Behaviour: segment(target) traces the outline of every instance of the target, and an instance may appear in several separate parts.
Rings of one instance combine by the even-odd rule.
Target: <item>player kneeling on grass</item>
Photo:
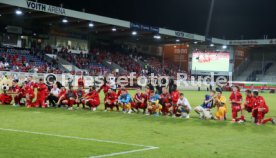
[[[77,98],[76,100],[77,108],[79,108],[80,104],[83,104],[82,106],[84,107],[82,108],[85,108],[85,104],[84,104],[83,103],[85,94],[85,91],[84,91],[82,86],[79,86],[77,92],[76,90]]]
[[[249,112],[247,113],[252,113],[252,111],[254,107],[255,100],[256,100],[254,96],[253,95],[251,90],[247,90],[245,91],[246,95],[246,100],[244,104],[244,106],[241,111],[242,115],[241,113],[241,117],[236,119],[237,122],[241,122],[240,123],[245,121],[244,112],[245,111]]]
[[[10,105],[12,100],[12,96],[7,93],[7,89],[3,89],[3,93],[0,94],[0,104],[5,105]]]
[[[253,94],[255,99],[255,103],[254,108],[252,111],[252,112],[254,123],[258,124],[256,125],[266,124],[268,122],[272,122],[270,123],[275,124],[275,120],[272,118],[264,119],[266,113],[267,114],[269,112],[269,108],[266,103],[263,97],[258,95],[260,94],[256,91],[254,91]]]
[[[212,119],[213,117],[211,110],[211,109],[213,106],[213,100],[215,96],[215,94],[216,92],[212,90],[210,91],[210,95],[205,95],[205,99],[202,105],[200,106],[195,107],[195,112],[199,114],[200,119]]]
[[[23,94],[21,93],[22,91],[22,87],[21,88],[18,84],[18,80],[14,80],[12,84],[12,92],[14,95],[13,94],[14,100],[14,105],[12,106],[19,106],[21,98],[23,98]],[[24,83],[22,83],[22,85],[23,87]]]
[[[224,96],[222,96],[222,91],[220,90],[217,91],[217,95],[214,99],[214,105],[217,109],[215,116],[215,119],[218,120],[226,120],[227,107],[226,104],[226,97]]]
[[[96,87],[89,87],[89,93],[86,94],[83,100],[83,105],[85,105],[89,106],[92,111],[96,111],[98,106],[100,105],[100,98],[98,92],[96,91]]]
[[[162,109],[162,105],[159,104],[160,95],[159,97],[159,95],[154,93],[154,91],[151,91],[150,97],[149,98],[148,107],[148,111],[147,115],[149,115],[156,114],[154,115],[159,116]]]
[[[35,105],[37,104],[33,103],[33,99],[35,98],[35,94],[33,89],[29,86],[26,85],[23,87],[26,98],[26,107],[29,108],[37,106]]]
[[[177,106],[176,115],[174,116],[178,117],[185,118],[189,119],[190,118],[189,114],[192,109],[189,102],[187,98],[185,98],[183,93],[180,93],[180,98],[178,99]]]
[[[229,100],[230,98],[230,102],[232,107],[232,122],[234,123],[238,121],[239,121],[238,116],[238,111],[239,113],[242,109],[241,108],[242,100],[242,96],[239,91],[239,87],[235,86],[231,88],[233,89],[232,90],[233,92],[231,94]]]
[[[35,105],[37,107],[47,108],[48,106],[45,102],[48,92],[48,88],[44,82],[43,79],[39,79],[39,83],[38,83],[33,87],[37,88],[37,93]]]
[[[66,99],[66,95],[67,91],[65,87],[63,86],[62,86],[58,95],[58,100],[57,104],[59,108],[62,106],[63,99],[64,101]]]
[[[143,113],[145,114],[147,107],[147,96],[143,93],[142,93],[140,88],[138,88],[135,95],[134,96],[132,104],[132,108],[137,110],[137,113],[141,112],[139,110],[139,109],[143,109]]]
[[[171,113],[174,117],[176,114],[177,104],[178,100],[180,97],[180,92],[178,91],[176,86],[174,86],[172,91],[171,94],[171,98],[172,106],[170,110]]]
[[[104,103],[105,107],[105,112],[107,112],[107,108],[110,108],[111,111],[113,111],[113,108],[116,107],[118,112],[119,110],[119,108],[116,102],[117,102],[117,97],[116,93],[109,88],[107,92],[108,93],[105,93]]]
[[[54,86],[53,87],[50,91],[50,93],[48,97],[49,102],[49,106],[56,107],[56,103],[58,102],[58,98],[60,91],[60,90],[57,85],[56,83],[52,85]]]
[[[129,113],[129,115],[132,111],[131,106],[131,97],[125,89],[123,91],[122,89],[122,94],[119,96],[118,101],[118,105],[122,108],[124,113]]]
[[[163,115],[167,115],[169,114],[169,110],[171,107],[172,106],[171,101],[171,97],[169,93],[168,92],[167,88],[163,88],[162,91],[162,95],[161,93],[160,98],[159,100],[161,101],[159,101],[162,106],[162,113]]]
[[[25,86],[27,86],[27,82],[23,82],[21,87],[17,87],[17,88],[14,93],[15,93],[14,98],[14,105],[12,105],[16,107],[18,106],[22,106],[26,104],[23,104],[23,100],[26,96],[24,90],[25,92],[24,88],[25,90]]]
[[[67,90],[66,96],[65,94],[66,99],[62,101],[62,103],[68,106],[68,110],[73,110],[73,106],[75,103],[77,96],[76,92],[77,91],[73,90],[73,86],[70,86],[68,92]]]

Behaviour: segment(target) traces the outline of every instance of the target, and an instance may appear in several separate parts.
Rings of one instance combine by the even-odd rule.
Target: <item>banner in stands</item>
[[[30,9],[41,11],[55,14],[66,16],[66,12],[64,8],[54,6],[41,3],[30,1],[26,1],[27,7]]]
[[[195,39],[194,35],[189,33],[182,32],[178,31],[175,31],[175,36],[177,37],[191,39]]]
[[[174,65],[181,70],[188,71],[188,48],[186,44],[182,44],[174,45],[168,44],[163,46],[164,58],[166,62],[166,60],[168,61]]]
[[[259,90],[263,91],[268,90],[268,91],[272,90],[276,90],[276,83],[274,82],[245,82],[239,81],[235,81],[233,82],[232,83],[232,84],[238,86],[242,89],[244,90],[249,89],[253,91],[255,90]]]
[[[62,85],[67,87],[70,85],[69,84],[74,86],[75,88],[78,84],[77,83],[78,79],[83,76],[77,75],[65,74],[59,74],[39,73],[32,73],[12,72],[0,71],[0,85],[3,81],[7,80],[11,81],[14,79],[18,79],[19,81],[19,85],[20,85],[25,81],[26,81],[28,76],[32,76],[34,81],[38,82],[37,81],[42,78],[45,82],[48,85],[52,78],[53,79],[60,82]],[[276,83],[274,82],[249,82],[235,81],[231,83],[234,85],[240,86],[240,87],[243,91],[246,89],[258,90],[265,91],[269,91],[276,90]],[[96,81],[96,76],[84,76],[82,77],[84,78],[85,88],[95,85]],[[187,81],[188,85],[186,87],[185,84],[180,84],[181,86],[177,87],[181,90],[185,89],[186,90],[198,90],[199,85],[192,83],[190,82],[192,81]],[[208,86],[203,84],[200,88],[202,89],[200,90],[205,90],[209,87]],[[222,88],[225,90],[230,90],[230,86],[226,86]],[[174,80],[177,82],[182,82],[184,81],[178,80]],[[1,91],[1,86],[0,89]]]
[[[160,28],[156,27],[145,25],[134,23],[130,23],[130,28],[132,29],[144,31],[156,33],[159,33],[159,29]]]
[[[20,84],[25,81],[26,81],[28,76],[32,76],[34,81],[38,81],[40,79],[44,79],[45,84],[49,84],[50,80],[55,79],[53,80],[59,81],[62,85],[67,86],[69,85],[69,82],[71,82],[73,86],[77,86],[77,82],[80,77],[83,77],[79,75],[72,75],[69,73],[63,74],[59,74],[41,73],[29,73],[23,72],[25,73],[19,72],[14,72],[4,71],[0,71],[0,84],[4,77],[5,77],[11,80],[16,79],[20,80]],[[87,88],[94,85],[95,77],[93,76],[84,76],[85,84],[85,88]]]
[[[276,44],[276,39],[265,39],[261,40],[232,40],[228,41],[229,43],[229,45],[267,45]]]

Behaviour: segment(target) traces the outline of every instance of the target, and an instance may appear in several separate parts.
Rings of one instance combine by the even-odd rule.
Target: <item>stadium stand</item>
[[[122,50],[120,51],[112,51],[100,50],[95,48],[88,54],[75,54],[68,52],[64,49],[58,53],[58,56],[66,60],[79,68],[89,70],[93,74],[102,73],[111,69],[118,68],[123,71],[122,73],[136,72],[138,75],[153,72],[157,74],[170,75],[176,75],[178,68],[177,66],[167,61],[165,61],[163,66],[162,60],[157,57],[144,55],[142,53],[136,54],[127,53]],[[116,63],[115,67],[111,65]],[[104,62],[110,63],[105,65]]]
[[[23,49],[13,49],[1,48],[0,51],[1,60],[0,61],[0,70],[3,71],[27,72],[32,72],[43,73],[47,72],[52,73],[61,73],[56,64],[56,60],[49,63],[44,60],[44,54],[38,51],[27,50]]]
[[[252,50],[247,60],[236,69],[236,71],[240,71],[240,73],[235,75],[237,75],[235,80],[242,81],[271,81],[273,80],[273,76],[276,76],[275,65],[275,63],[276,65],[274,52],[268,48],[262,48],[258,49],[259,48]]]
[[[102,64],[103,60],[102,61],[102,57],[99,57],[93,53],[85,54],[82,53],[78,54],[74,54],[70,52],[67,51],[67,49],[62,49],[59,53],[58,51],[58,56],[76,66],[81,69],[89,70],[88,71],[90,75],[93,75],[104,74],[104,72],[108,72],[109,70],[107,67]],[[82,73],[73,71],[71,73],[73,74],[77,74]]]

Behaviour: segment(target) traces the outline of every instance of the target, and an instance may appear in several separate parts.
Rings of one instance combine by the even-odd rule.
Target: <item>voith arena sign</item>
[[[34,10],[43,11],[41,12],[46,12],[54,14],[62,15],[66,15],[66,12],[64,8],[54,6],[41,3],[30,1],[26,1],[27,5],[27,8]]]

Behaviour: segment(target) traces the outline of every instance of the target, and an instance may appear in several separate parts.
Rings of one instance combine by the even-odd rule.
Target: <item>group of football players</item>
[[[254,91],[248,90],[245,91],[246,95],[246,98],[244,102],[243,99],[242,95],[238,86],[233,86],[232,88],[232,92],[229,98],[229,101],[231,105],[232,115],[232,122],[234,123],[239,122],[237,123],[242,123],[246,121],[245,118],[245,114],[246,112],[250,114],[252,119],[252,122],[258,125],[265,124],[268,122],[275,124],[275,120],[273,118],[269,118],[265,119],[265,115],[269,112],[269,108],[265,100],[262,96],[260,96],[258,91]],[[203,119],[207,119],[226,120],[227,115],[226,115],[228,110],[227,107],[227,101],[226,97],[222,95],[222,91],[219,89],[215,90],[217,91],[210,90],[210,95],[206,95],[203,104],[200,106],[195,107],[195,112],[198,113],[200,118]],[[216,109],[216,111],[214,115],[212,113],[212,109]],[[238,116],[239,114],[240,112],[240,117]]]
[[[183,118],[188,118],[192,108],[187,98],[177,90],[177,86],[175,85],[171,88],[163,87],[156,92],[153,87],[148,87],[143,93],[141,88],[136,88],[136,93],[132,97],[128,92],[128,90],[122,87],[117,90],[115,89],[107,83],[105,83],[98,89],[94,86],[90,86],[87,92],[84,89],[84,82],[83,78],[79,78],[78,83],[78,88],[75,90],[73,86],[69,85],[67,90],[64,86],[59,86],[56,82],[48,86],[45,84],[43,79],[40,79],[38,83],[34,82],[32,77],[30,75],[19,87],[18,80],[14,80],[10,91],[4,90],[0,95],[0,104],[11,104],[14,99],[14,106],[26,106],[27,108],[38,107],[44,108],[51,107],[66,107],[72,111],[75,104],[77,109],[82,105],[81,107],[96,111],[101,102],[99,94],[102,90],[104,94],[104,111],[111,111],[115,110],[130,114],[134,112],[138,113],[142,112],[147,115],[153,115],[158,116],[162,115]],[[264,119],[264,116],[270,111],[263,97],[259,95],[257,91],[251,92],[250,90],[246,90],[246,99],[243,104],[243,99],[238,87],[234,86],[229,99],[232,111],[232,122],[237,122],[241,123],[246,121],[244,116],[246,111],[251,114],[252,121],[258,125],[264,124],[268,122],[276,123],[273,118]],[[194,111],[199,114],[200,119],[226,120],[227,108],[227,99],[222,94],[222,89],[216,89],[216,91],[211,90],[209,95],[205,96],[203,104],[194,108]],[[213,114],[213,110],[215,110],[214,116]],[[240,112],[240,118],[238,116]]]

